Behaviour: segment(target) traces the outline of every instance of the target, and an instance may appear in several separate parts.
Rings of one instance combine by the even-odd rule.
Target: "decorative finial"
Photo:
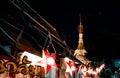
[[[80,16],[80,23],[78,27],[78,31],[79,33],[83,33],[83,27],[81,19],[81,12],[79,16]]]

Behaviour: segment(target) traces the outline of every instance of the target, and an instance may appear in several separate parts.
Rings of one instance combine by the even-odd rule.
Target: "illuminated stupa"
[[[87,65],[92,61],[89,61],[89,60],[85,58],[85,56],[87,52],[84,47],[83,34],[83,25],[80,19],[80,23],[78,27],[79,37],[78,45],[76,51],[75,49],[74,55],[77,59],[83,63],[83,64]]]

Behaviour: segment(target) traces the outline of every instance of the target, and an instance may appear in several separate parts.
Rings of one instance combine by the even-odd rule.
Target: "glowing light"
[[[98,68],[96,68],[96,72],[98,73],[102,71],[101,70],[105,67],[105,64],[103,64]]]
[[[71,70],[74,71],[76,70],[76,67],[75,66],[71,66]]]
[[[5,78],[13,78],[9,76],[8,76]]]
[[[95,71],[93,71],[93,75],[97,75],[97,72]]]
[[[57,67],[57,66],[55,62],[56,56],[56,54],[55,53],[50,55],[48,51],[49,50],[42,50],[42,56],[43,60],[41,61],[36,62],[40,65],[44,64],[43,65],[43,66],[45,70],[46,75],[47,74],[51,68],[52,67],[58,68]],[[42,63],[42,62],[43,62],[44,63]]]
[[[47,58],[47,64],[52,65],[55,63],[54,59],[52,57],[48,57],[50,58]]]
[[[105,64],[102,64],[100,67],[100,69],[104,68],[105,66]]]
[[[41,60],[42,60],[42,58],[38,56],[25,51],[22,53],[21,59],[25,56],[27,56],[29,61],[33,62],[30,64],[35,65],[36,65],[37,62]]]
[[[87,69],[85,66],[81,66],[81,71],[83,76],[84,75],[85,76],[87,72],[86,73]]]
[[[71,76],[75,73],[74,72],[76,69],[74,61],[66,57],[64,59],[64,63],[62,64],[66,65],[63,67],[66,67],[66,72],[69,72]]]
[[[97,74],[101,72],[101,71],[105,66],[105,64],[102,64],[102,65],[94,70],[92,69],[94,68],[88,67],[89,68],[85,67],[87,66],[81,65],[80,70],[81,68],[82,75],[86,76],[87,75],[92,75],[96,76]]]
[[[93,73],[93,69],[92,68],[88,68],[88,72],[87,70],[88,74],[92,74]]]
[[[67,57],[65,57],[65,61],[68,62],[71,60]]]
[[[100,68],[96,68],[97,73],[99,73],[101,71]]]

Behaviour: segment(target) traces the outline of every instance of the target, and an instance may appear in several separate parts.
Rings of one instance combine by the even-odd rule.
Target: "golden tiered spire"
[[[84,49],[83,38],[83,26],[80,18],[80,23],[78,27],[79,37],[78,45],[77,49]]]
[[[85,58],[85,55],[87,52],[84,47],[83,36],[83,25],[80,17],[80,23],[78,27],[79,37],[78,45],[77,48],[74,53],[74,56],[84,64],[87,65],[91,62],[89,60]]]
[[[83,33],[83,27],[82,22],[80,17],[80,23],[78,27],[78,31],[79,33]]]

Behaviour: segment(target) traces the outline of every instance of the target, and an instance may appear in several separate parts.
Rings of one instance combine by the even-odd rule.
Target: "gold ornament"
[[[0,60],[0,73],[3,73],[5,70],[4,61],[2,60]]]
[[[16,64],[13,62],[8,61],[5,65],[8,70],[8,67],[9,65],[12,66],[12,69],[10,69],[12,73],[16,72],[17,68]]]
[[[33,65],[30,65],[29,68],[29,74],[31,75],[35,75],[34,69],[35,71],[35,69]]]
[[[23,64],[20,64],[17,69],[17,73],[21,73],[25,75],[28,74],[29,70],[27,65]]]

